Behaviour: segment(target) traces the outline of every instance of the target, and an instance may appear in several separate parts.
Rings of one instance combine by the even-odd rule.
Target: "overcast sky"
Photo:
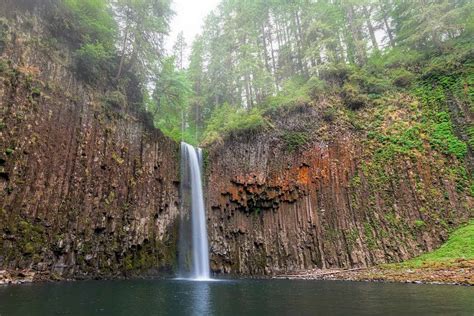
[[[173,46],[180,31],[183,31],[188,45],[190,46],[196,34],[200,33],[205,17],[215,8],[216,8],[220,0],[173,0],[173,4],[172,7],[176,14],[171,24],[171,30],[170,35],[167,40],[167,46],[168,52],[171,52]]]

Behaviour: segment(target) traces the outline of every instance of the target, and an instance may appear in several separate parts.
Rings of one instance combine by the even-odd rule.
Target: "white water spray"
[[[180,276],[196,280],[210,280],[209,251],[203,193],[201,176],[202,160],[202,150],[192,146],[183,142],[181,145],[182,162],[181,187],[181,197],[182,201],[181,210],[180,239]]]

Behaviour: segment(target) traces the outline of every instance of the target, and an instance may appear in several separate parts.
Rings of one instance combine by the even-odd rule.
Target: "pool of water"
[[[65,283],[53,283],[0,287],[0,316],[23,315],[213,315],[379,315],[474,315],[474,287],[427,285],[395,284],[326,281],[255,280],[228,280],[204,282],[197,282],[181,280],[125,280],[123,281],[88,281]]]

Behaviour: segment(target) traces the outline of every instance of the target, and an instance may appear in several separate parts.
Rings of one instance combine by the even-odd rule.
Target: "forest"
[[[473,35],[473,1],[422,0],[418,1],[371,0],[321,1],[297,0],[292,1],[280,0],[224,1],[206,18],[202,33],[191,43],[186,43],[183,36],[179,36],[171,52],[165,52],[164,43],[173,13],[168,0],[121,1],[117,0],[65,0],[61,17],[75,16],[67,26],[71,31],[66,34],[80,34],[77,40],[77,66],[84,77],[91,82],[104,79],[113,83],[117,89],[111,96],[111,102],[123,102],[127,83],[123,82],[123,72],[132,72],[141,95],[128,106],[141,107],[152,113],[157,127],[176,140],[183,139],[194,144],[210,142],[230,132],[268,126],[265,115],[274,108],[314,102],[321,103],[333,96],[339,96],[348,109],[355,110],[380,100],[383,96],[400,90],[413,91],[429,83],[438,82],[446,86],[450,78],[443,77],[443,72],[460,70],[456,66],[472,56],[472,49],[469,45]],[[465,73],[468,84],[472,84],[472,74]]]

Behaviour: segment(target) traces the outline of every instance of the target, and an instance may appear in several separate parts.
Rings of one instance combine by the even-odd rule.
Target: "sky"
[[[172,6],[172,7],[176,14],[171,24],[171,30],[170,35],[167,39],[166,47],[168,52],[172,53],[172,48],[180,31],[183,31],[186,39],[186,43],[190,46],[195,36],[200,33],[205,17],[215,8],[216,8],[220,0],[174,0]]]

